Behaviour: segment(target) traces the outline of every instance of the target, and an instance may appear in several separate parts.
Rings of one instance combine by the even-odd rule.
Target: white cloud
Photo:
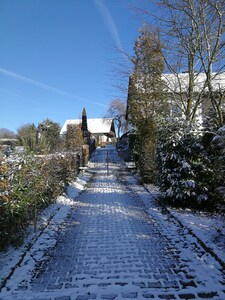
[[[123,50],[122,42],[121,42],[117,28],[111,14],[110,13],[104,2],[104,0],[94,0],[95,3],[103,18],[105,23],[109,30],[109,31],[113,38],[115,42],[117,47],[121,50]]]
[[[1,73],[14,78],[16,79],[32,85],[60,95],[72,98],[77,100],[86,102],[94,104],[99,106],[106,107],[108,107],[107,106],[101,103],[100,103],[86,99],[83,98],[67,92],[63,90],[56,88],[46,84],[39,81],[34,80],[21,75],[10,71],[2,68],[0,68],[0,73]]]

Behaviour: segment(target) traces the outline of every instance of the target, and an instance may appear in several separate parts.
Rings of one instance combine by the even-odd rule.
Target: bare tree
[[[137,9],[149,17],[149,22],[156,21],[161,31],[161,38],[163,45],[163,53],[168,73],[172,73],[176,84],[173,89],[170,83],[168,92],[172,98],[171,100],[175,103],[187,120],[194,122],[198,111],[209,99],[218,119],[218,123],[223,124],[222,108],[224,101],[224,86],[218,84],[221,78],[221,73],[225,71],[225,38],[224,34],[225,28],[225,0],[157,0],[159,7],[157,15],[153,15],[150,10]],[[186,73],[185,78],[186,82],[184,86],[184,77],[183,73]]]
[[[107,117],[113,118],[116,126],[117,128],[117,136],[120,137],[121,132],[125,131],[126,127],[126,122],[125,118],[126,110],[126,104],[121,100],[117,98],[117,99],[112,100],[109,105],[107,112]]]
[[[206,84],[210,100],[217,116],[220,126],[222,126],[224,122],[223,117],[222,107],[225,97],[225,83],[222,87],[219,82],[221,72],[225,72],[225,0],[200,0],[190,6],[191,10],[192,21],[194,24],[196,33],[199,43],[198,53],[202,68],[206,76]]]
[[[194,121],[199,106],[202,100],[202,95],[204,88],[196,94],[196,81],[201,70],[196,71],[196,67],[198,64],[197,50],[198,52],[198,42],[193,22],[190,15],[190,10],[188,6],[189,0],[180,1],[174,0],[161,0],[160,3],[166,13],[164,15],[164,19],[162,23],[162,29],[164,37],[164,58],[166,63],[167,69],[174,77],[173,84],[170,81],[168,85],[169,93],[172,97],[172,101],[178,106],[180,110],[187,120]],[[186,73],[185,78],[179,74]],[[184,80],[186,81],[184,85]]]
[[[187,120],[193,121],[195,119],[197,110],[202,102],[210,98],[213,108],[216,112],[220,124],[223,125],[222,106],[224,99],[224,88],[215,83],[220,74],[225,68],[224,54],[225,50],[225,0],[185,0],[181,1],[175,0],[159,0],[159,4],[165,9],[166,13],[162,22],[162,26],[164,34],[164,57],[169,71],[177,78],[176,95],[178,99],[180,98],[179,105]],[[185,71],[188,75],[186,79],[187,83],[185,91],[181,79],[180,74]],[[179,97],[177,92],[178,87],[180,87]],[[203,78],[202,71],[205,75]]]

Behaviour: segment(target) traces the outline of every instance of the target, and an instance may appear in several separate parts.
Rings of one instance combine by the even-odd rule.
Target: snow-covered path
[[[225,299],[225,282],[222,267],[209,253],[201,247],[195,237],[184,227],[156,204],[144,187],[138,184],[135,178],[121,166],[115,152],[108,151],[110,162],[108,172],[105,164],[106,152],[99,150],[94,158],[90,171],[93,175],[85,191],[81,193],[71,208],[70,213],[61,226],[56,245],[48,250],[45,260],[40,261],[34,270],[30,282],[26,278],[15,286],[9,281],[0,295],[0,299],[88,300],[93,299],[204,299]]]

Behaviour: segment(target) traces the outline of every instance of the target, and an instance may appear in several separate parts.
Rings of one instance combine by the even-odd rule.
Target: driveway
[[[217,260],[202,247],[197,239],[184,227],[160,207],[146,190],[126,168],[113,148],[105,148],[96,150],[87,172],[91,173],[91,178],[85,190],[75,199],[68,216],[58,230],[57,243],[46,252],[45,259],[37,263],[32,272],[32,279],[28,282],[24,279],[13,289],[5,287],[0,295],[0,299],[33,299],[76,300],[105,299],[225,299],[224,270]]]

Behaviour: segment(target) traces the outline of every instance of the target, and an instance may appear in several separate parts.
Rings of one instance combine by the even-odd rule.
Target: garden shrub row
[[[32,223],[35,225],[37,217],[38,211],[52,203],[56,200],[57,196],[63,193],[67,184],[74,179],[83,163],[82,153],[78,151],[76,152],[68,152],[64,153],[39,156],[26,155],[22,157],[14,156],[9,159],[3,158],[0,162],[0,242],[0,250],[7,248],[10,244],[17,246],[22,242],[24,234],[24,230],[28,224]]]

